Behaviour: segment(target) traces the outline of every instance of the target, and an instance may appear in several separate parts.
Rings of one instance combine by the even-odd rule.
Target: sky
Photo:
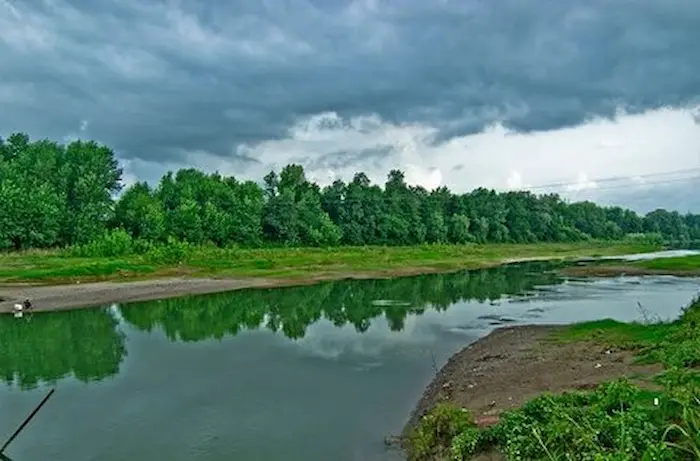
[[[254,180],[289,163],[303,164],[309,177],[325,185],[336,179],[350,180],[355,172],[362,171],[382,185],[390,169],[403,169],[408,182],[430,188],[445,185],[460,193],[482,186],[500,190],[530,188],[536,192],[557,192],[571,200],[591,199],[645,211],[658,207],[700,212],[700,161],[700,3],[696,0],[246,0],[219,1],[207,0],[0,0],[0,136],[17,131],[61,141],[91,139],[110,145],[123,164],[125,183],[143,180],[155,183],[164,172],[188,166]]]

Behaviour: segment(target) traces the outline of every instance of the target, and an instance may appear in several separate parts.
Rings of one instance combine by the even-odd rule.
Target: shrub
[[[153,263],[162,264],[176,264],[183,263],[191,254],[194,248],[192,245],[186,242],[179,241],[171,237],[170,236],[165,244],[152,247],[146,254],[146,258]]]
[[[121,228],[105,231],[101,236],[87,244],[73,246],[68,248],[66,252],[68,256],[87,257],[118,257],[133,254],[137,248],[133,239],[128,232]]]
[[[444,457],[451,455],[453,459],[461,460],[466,455],[472,454],[478,444],[478,436],[476,427],[472,420],[471,416],[467,410],[444,404],[439,404],[430,412],[422,417],[419,423],[409,435],[409,457],[412,461],[427,460]],[[461,458],[454,455],[463,456]]]

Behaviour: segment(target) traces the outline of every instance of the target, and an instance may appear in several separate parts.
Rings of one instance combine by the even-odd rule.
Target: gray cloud
[[[401,2],[317,0],[206,2],[47,0],[0,0],[0,132],[26,131],[35,136],[62,137],[79,129],[82,119],[90,123],[84,134],[112,145],[122,158],[148,162],[193,163],[193,151],[235,161],[242,171],[254,160],[238,146],[286,137],[296,121],[322,112],[335,111],[342,119],[373,114],[393,124],[422,123],[437,129],[433,138],[438,142],[478,131],[495,122],[519,131],[547,130],[576,125],[597,116],[612,117],[620,107],[632,113],[665,106],[686,107],[700,102],[700,4],[695,0],[499,0],[406,0]],[[346,154],[343,149],[328,150],[329,158],[311,160],[321,165],[343,165],[368,153],[366,145],[363,152]]]

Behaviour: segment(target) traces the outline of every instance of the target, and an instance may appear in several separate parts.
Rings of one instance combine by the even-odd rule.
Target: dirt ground
[[[5,284],[0,283],[0,313],[8,313],[13,311],[14,305],[28,299],[32,304],[32,309],[38,312],[92,307],[118,303],[152,300],[229,291],[250,288],[269,288],[306,285],[327,281],[349,279],[374,279],[416,275],[439,272],[435,268],[421,267],[411,267],[392,270],[366,272],[344,272],[318,273],[303,277],[287,278],[247,277],[206,278],[202,277],[174,277],[134,281],[77,282],[59,285]]]
[[[479,425],[485,426],[498,422],[498,416],[502,411],[516,407],[545,391],[560,392],[567,390],[594,388],[599,383],[623,376],[632,378],[656,374],[661,370],[658,365],[632,365],[633,356],[631,352],[610,350],[596,344],[586,342],[564,343],[546,341],[558,326],[519,326],[498,329],[454,355],[437,375],[425,392],[404,431],[404,435],[416,424],[419,418],[440,402],[450,403],[469,409]],[[494,452],[475,458],[480,461],[505,460],[500,454]]]

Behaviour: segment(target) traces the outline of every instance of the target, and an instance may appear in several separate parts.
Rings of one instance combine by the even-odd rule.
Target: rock
[[[401,443],[401,438],[398,436],[391,435],[384,438],[384,441],[385,445],[390,446],[400,445]]]
[[[498,415],[485,415],[474,419],[475,424],[479,427],[483,427],[482,428],[491,426],[499,422],[499,418],[500,419]]]

